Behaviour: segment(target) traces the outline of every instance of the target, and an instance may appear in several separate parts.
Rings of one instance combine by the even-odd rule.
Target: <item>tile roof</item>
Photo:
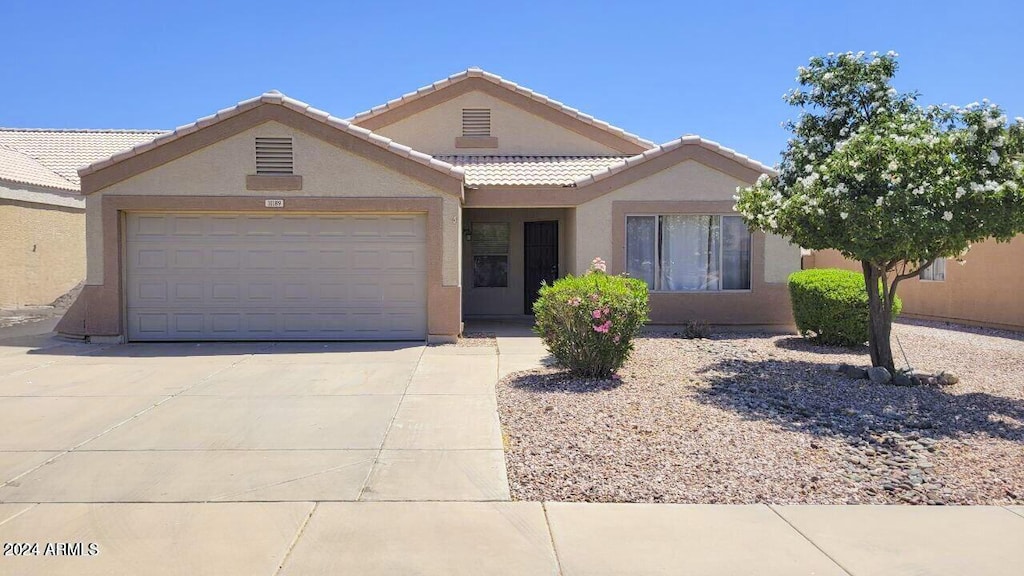
[[[240,102],[234,106],[221,110],[215,114],[200,119],[193,123],[179,127],[173,131],[161,134],[154,139],[139,144],[129,149],[93,163],[79,170],[79,175],[84,176],[182,137],[263,104],[280,105],[350,134],[367,142],[461,180],[464,173],[461,169],[439,160],[344,120],[312,107],[308,104],[288,97],[277,91],[270,91],[259,96]]]
[[[470,186],[572,186],[577,180],[623,160],[626,156],[546,156],[524,155],[435,155],[436,158],[465,170],[465,185]]]
[[[150,140],[166,132],[155,130],[72,130],[0,128],[0,144],[17,150],[28,156],[72,184],[76,191],[80,185],[77,170],[96,161]]]
[[[575,186],[580,187],[597,182],[683,146],[699,146],[722,155],[754,170],[771,175],[777,174],[776,170],[734,150],[723,146],[716,142],[704,139],[695,135],[688,135],[652,148],[638,155],[623,159],[602,169],[578,179],[574,182]]]
[[[653,147],[654,143],[566,105],[549,97],[519,85],[495,74],[474,67],[463,71],[395,99],[349,118],[350,122],[359,123],[387,111],[398,107],[468,78],[481,78],[499,86],[525,96],[581,121],[645,148]]]
[[[69,181],[19,150],[0,144],[0,180],[63,190],[74,191],[78,189],[77,185]]]

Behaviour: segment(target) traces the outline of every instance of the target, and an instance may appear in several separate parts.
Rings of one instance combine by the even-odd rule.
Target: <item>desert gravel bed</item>
[[[867,352],[811,346],[797,337],[725,333],[688,341],[668,334],[643,337],[617,381],[575,381],[554,369],[515,373],[497,385],[498,404],[506,445],[506,459],[513,498],[520,500],[629,502],[834,504],[839,503],[1024,504],[1024,335],[997,331],[904,321],[894,328],[913,366],[920,371],[954,371],[961,381],[950,387],[875,385],[866,380],[854,380],[832,370],[839,363],[868,366]]]

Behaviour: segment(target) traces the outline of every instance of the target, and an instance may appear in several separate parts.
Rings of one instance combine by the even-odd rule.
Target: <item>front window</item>
[[[626,270],[631,276],[645,280],[652,291],[701,291],[750,290],[751,252],[751,234],[739,216],[687,215],[640,215],[627,217],[626,252]]]
[[[936,281],[940,282],[945,280],[946,268],[946,258],[936,258],[931,265],[921,270],[920,275],[920,279],[926,281]]]
[[[471,227],[471,244],[473,264],[473,287],[508,287],[509,223],[486,223],[474,222]]]

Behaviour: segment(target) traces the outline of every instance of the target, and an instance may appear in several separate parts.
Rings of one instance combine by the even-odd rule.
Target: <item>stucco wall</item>
[[[507,222],[510,228],[508,287],[474,288],[472,276],[472,250],[469,242],[463,241],[463,314],[468,315],[521,315],[525,313],[524,298],[524,222],[543,221],[559,221],[559,276],[567,274],[569,261],[566,255],[566,215],[572,209],[466,209],[463,217],[464,227],[469,228],[473,222]]]
[[[622,153],[482,92],[474,91],[459,96],[377,130],[381,134],[423,152],[434,154],[497,154],[618,155]],[[491,136],[498,138],[498,148],[455,148],[455,139],[462,135],[462,108],[491,108]]]
[[[903,311],[906,316],[942,320],[1024,331],[1024,236],[1018,236],[1009,243],[998,243],[991,240],[974,245],[966,256],[966,262],[961,265],[952,260],[947,261],[945,282],[921,281],[915,278],[901,282],[897,293],[903,301]],[[837,251],[817,251],[805,260],[806,267],[826,268],[835,267],[861,271],[860,264],[843,258]]]
[[[627,203],[646,202],[655,213],[690,213],[731,214],[737,187],[750,183],[694,160],[686,160],[578,206],[576,211],[575,268],[579,271],[586,270],[593,258],[600,257],[609,262],[611,270],[617,272],[623,269],[625,214],[618,214]],[[651,297],[651,322],[673,324],[691,320],[704,320],[714,324],[767,326],[788,329],[792,326],[792,315],[784,282],[790,272],[800,269],[800,250],[783,239],[755,233],[753,237],[751,290],[734,292],[673,292],[653,293]]]
[[[690,159],[579,206],[576,211],[577,227],[575,270],[586,270],[593,258],[598,257],[608,260],[612,257],[612,202],[626,200],[649,201],[668,200],[733,202],[737,187],[750,184]],[[765,278],[767,282],[784,282],[789,273],[800,269],[800,249],[779,237],[768,237],[765,246]]]
[[[791,243],[784,237],[776,235],[765,235],[765,283],[786,283],[789,275],[796,271],[800,270],[801,252],[799,246]]]
[[[401,198],[424,197],[443,197],[443,283],[447,286],[459,286],[460,203],[458,199],[426,184],[285,125],[275,122],[267,122],[163,165],[120,182],[89,196],[86,203],[88,224],[88,284],[103,284],[102,198],[117,195],[256,196],[285,199],[286,204],[289,197],[394,197]],[[255,173],[253,139],[257,136],[292,136],[294,151],[294,171],[303,177],[303,190],[287,191],[256,191],[246,189],[245,176]]]
[[[49,304],[82,281],[85,275],[85,215],[82,209],[37,204],[0,199],[0,229],[3,237],[0,246],[0,305],[8,306]]]

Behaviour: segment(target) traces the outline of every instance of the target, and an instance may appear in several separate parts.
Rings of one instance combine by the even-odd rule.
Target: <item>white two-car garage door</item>
[[[209,213],[128,213],[127,218],[126,306],[128,338],[137,341],[176,340],[289,340],[424,339],[426,335],[426,218],[416,214],[303,214]]]

